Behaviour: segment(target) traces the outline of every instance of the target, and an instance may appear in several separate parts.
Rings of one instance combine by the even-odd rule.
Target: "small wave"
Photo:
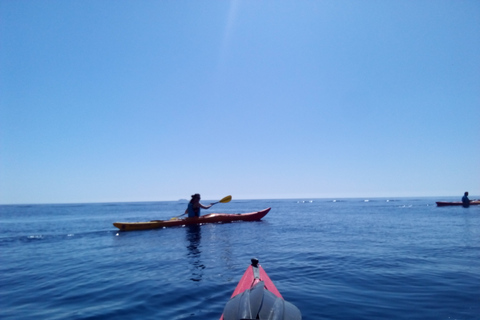
[[[32,236],[27,236],[27,239],[32,240],[39,240],[44,239],[44,236],[42,235],[30,235]]]
[[[97,231],[93,231],[81,233],[74,233],[52,234],[42,234],[20,235],[15,235],[0,237],[0,246],[6,245],[10,245],[14,243],[34,243],[38,241],[46,242],[53,241],[61,241],[72,240],[87,237],[102,237],[106,235],[108,236],[115,232],[114,231],[108,230],[101,230]]]

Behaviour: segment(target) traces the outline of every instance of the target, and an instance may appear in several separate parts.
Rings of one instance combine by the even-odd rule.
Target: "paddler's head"
[[[201,197],[200,198],[200,194],[197,193],[191,196],[192,197],[191,202],[194,203],[192,202],[196,202],[200,201]]]

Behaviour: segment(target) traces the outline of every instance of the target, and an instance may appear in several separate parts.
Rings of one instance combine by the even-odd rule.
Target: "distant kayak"
[[[284,300],[282,296],[260,264],[257,259],[251,259],[252,263],[247,269],[242,277],[225,307],[220,320],[258,319],[291,320],[302,320],[301,311],[294,305]]]
[[[463,204],[464,203],[459,201],[457,202],[436,202],[437,206],[462,206]],[[470,205],[480,205],[480,201],[470,201]]]
[[[269,212],[271,208],[269,208],[256,212],[239,214],[213,213],[199,217],[179,219],[163,220],[155,220],[147,222],[115,222],[113,225],[123,231],[142,230],[154,229],[158,228],[178,226],[197,224],[214,223],[226,223],[236,221],[257,221],[261,219]]]

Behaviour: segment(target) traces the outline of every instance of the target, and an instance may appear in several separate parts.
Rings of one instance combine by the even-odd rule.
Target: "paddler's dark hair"
[[[197,193],[193,195],[191,197],[190,203],[191,202],[196,198],[200,198],[200,194]]]

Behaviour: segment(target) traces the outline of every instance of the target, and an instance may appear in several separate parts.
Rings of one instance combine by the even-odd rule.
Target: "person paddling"
[[[465,192],[463,197],[462,198],[463,207],[469,207],[470,205],[470,201],[468,197],[469,193],[467,192]]]
[[[201,196],[197,193],[191,196],[192,197],[185,212],[186,215],[187,213],[189,218],[196,217],[200,217],[200,210],[201,208],[205,209],[209,209],[213,204],[211,204],[207,206],[201,204],[200,202]]]

